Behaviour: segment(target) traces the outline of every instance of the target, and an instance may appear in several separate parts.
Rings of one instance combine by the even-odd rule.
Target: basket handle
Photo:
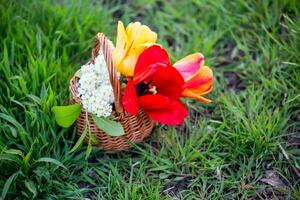
[[[108,71],[110,80],[112,87],[114,95],[114,100],[115,108],[116,112],[120,113],[123,112],[123,108],[121,102],[121,94],[120,83],[117,74],[116,69],[113,63],[112,56],[112,50],[108,40],[104,34],[102,33],[98,33],[96,37],[95,43],[92,52],[92,62],[97,57],[99,49],[102,48]]]

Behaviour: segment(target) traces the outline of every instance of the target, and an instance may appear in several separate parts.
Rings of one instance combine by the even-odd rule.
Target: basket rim
[[[94,62],[95,58],[99,55],[98,54],[101,47],[102,49],[106,63],[107,68],[114,95],[114,99],[115,109],[116,111],[121,113],[125,111],[124,110],[121,103],[121,86],[115,65],[114,65],[112,57],[112,48],[111,43],[103,33],[97,33],[92,51],[92,57],[90,61],[88,62]]]

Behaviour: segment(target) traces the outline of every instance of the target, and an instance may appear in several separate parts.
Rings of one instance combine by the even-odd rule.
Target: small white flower
[[[80,79],[77,85],[78,89],[78,95],[82,101],[83,108],[92,113],[97,115],[99,117],[108,117],[112,112],[112,105],[114,101],[114,97],[112,87],[110,81],[105,59],[102,51],[99,51],[98,55],[95,59],[94,63],[82,65],[79,74]]]

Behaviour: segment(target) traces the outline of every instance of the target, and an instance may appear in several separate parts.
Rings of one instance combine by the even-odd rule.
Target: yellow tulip
[[[116,46],[112,53],[113,62],[119,72],[125,76],[133,76],[136,63],[139,56],[146,48],[154,44],[157,38],[157,34],[150,29],[150,28],[146,26],[141,24],[140,22],[136,22],[128,24],[127,28],[125,29],[123,24],[120,20],[118,23]]]

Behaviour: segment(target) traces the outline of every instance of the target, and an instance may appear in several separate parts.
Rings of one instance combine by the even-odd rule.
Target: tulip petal
[[[140,22],[136,22],[134,23],[130,23],[127,28],[126,31],[128,39],[128,42],[125,49],[126,55],[126,56],[123,61],[123,65],[126,70],[122,73],[128,76],[133,76],[134,72],[134,69],[139,56],[143,51],[143,50],[147,48],[147,45],[155,42],[157,38],[157,34],[154,32],[148,27],[144,25],[143,24],[142,26]]]
[[[183,92],[183,96],[188,97],[194,98],[199,101],[204,103],[208,104],[212,102],[211,100],[206,98],[191,91],[186,90]]]
[[[193,90],[197,93],[200,94],[204,94],[209,93],[207,92],[209,89],[209,92],[211,91],[210,88],[212,88],[213,77],[213,73],[211,69],[207,66],[203,66],[195,76],[191,79],[185,83],[184,88],[187,89]]]
[[[137,84],[141,82],[141,81],[145,81],[148,82],[147,79],[156,72],[159,67],[161,67],[161,65],[157,64],[152,64],[154,65],[150,65],[150,66],[138,71],[139,72],[135,74],[133,78],[134,84]]]
[[[201,67],[204,63],[204,56],[200,53],[195,53],[190,55],[189,55],[176,62],[173,66],[180,72],[184,79],[186,81],[190,79],[199,71]]]
[[[150,44],[154,44],[157,38],[157,34],[148,27],[143,25],[139,22],[129,23],[125,31],[123,23],[119,21],[118,26],[117,41],[116,48],[112,51],[113,60],[114,64],[119,72],[126,76],[134,76],[134,70],[137,60],[139,56]]]
[[[191,79],[185,83],[184,88],[185,88],[183,92],[182,96],[195,98],[196,99],[202,102],[206,103],[210,103],[212,101],[201,96],[202,95],[204,95],[212,91],[213,87],[213,74],[212,70],[208,67],[207,66],[203,66],[195,76]]]
[[[134,47],[138,47],[136,48],[131,48],[130,51],[134,51],[143,50],[145,46],[140,44],[146,44],[153,43],[155,42],[157,38],[157,34],[154,32],[148,27],[144,25],[140,25],[135,34],[135,36],[133,40],[131,45]],[[139,53],[141,53],[140,51]]]
[[[134,81],[129,81],[126,86],[124,92],[124,94],[122,98],[122,103],[125,110],[126,111],[131,114],[133,115],[137,114],[139,107],[138,103],[138,99],[135,88],[133,82]]]
[[[147,48],[148,48],[155,45],[160,46],[162,49],[163,46],[159,44],[155,43],[144,43],[140,45]]]
[[[147,67],[152,66],[150,65],[155,64],[159,63],[168,66],[170,63],[168,54],[164,49],[157,45],[154,45],[144,50],[140,55],[137,61],[134,72],[135,74]]]
[[[126,32],[124,26],[124,24],[120,21],[118,21],[117,34],[116,44],[116,48],[124,49],[127,41],[127,37]]]
[[[124,26],[122,22],[120,20],[118,23],[117,33],[116,46],[112,52],[112,56],[114,64],[117,68],[118,71],[122,71],[121,67],[123,67],[120,65],[124,58],[126,52],[125,49],[127,41],[127,38]]]
[[[158,68],[151,78],[151,85],[156,87],[157,89],[157,94],[163,95],[173,99],[178,99],[181,95],[183,91],[184,80],[183,79],[179,72],[173,67],[169,66],[165,67],[162,67]]]
[[[128,42],[130,42],[126,45],[128,45],[127,48],[130,48],[131,47],[138,32],[139,27],[140,29],[141,23],[139,22],[135,22],[133,23],[129,23],[126,29],[126,33],[128,38]]]
[[[159,109],[163,109],[168,107],[169,105],[170,99],[168,97],[161,95],[156,95],[148,94],[150,95],[146,95],[138,97],[138,101],[141,107],[142,107],[146,110]]]
[[[147,95],[139,97],[139,103],[144,110],[149,116],[151,118],[156,121],[160,123],[171,125],[178,125],[182,124],[184,120],[187,116],[188,112],[186,108],[180,101],[176,100],[172,100],[167,97],[160,95]]]

